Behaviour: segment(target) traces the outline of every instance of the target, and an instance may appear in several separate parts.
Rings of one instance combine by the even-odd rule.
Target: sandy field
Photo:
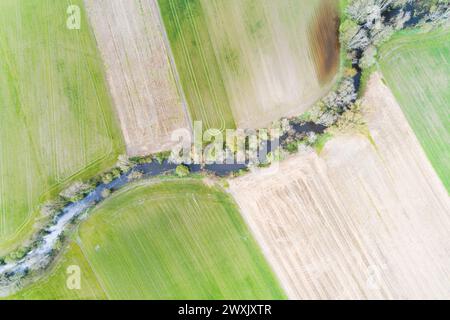
[[[336,137],[327,144],[319,156],[314,152],[306,152],[292,157],[281,163],[277,174],[270,176],[258,172],[230,181],[230,189],[241,209],[244,216],[291,299],[413,299],[450,298],[450,234],[450,202],[447,192],[431,166],[389,89],[382,83],[380,74],[375,74],[370,80],[364,102],[365,114],[372,139],[356,134],[349,134]]]
[[[105,64],[108,83],[121,124],[129,155],[138,155],[152,153],[170,149],[173,144],[171,140],[171,134],[173,130],[181,128],[189,128],[188,117],[183,104],[182,95],[178,89],[176,76],[172,67],[170,50],[164,40],[164,30],[162,26],[157,6],[154,0],[84,0],[85,4],[94,33]]]
[[[327,31],[336,37],[337,25],[324,23],[328,20],[333,21],[333,8],[328,1],[314,0],[305,2],[288,0],[270,1],[272,0],[254,1],[231,0],[221,1],[201,0],[204,10],[212,41],[220,66],[236,123],[239,128],[254,128],[263,127],[280,117],[299,115],[329,91],[336,71],[336,67],[326,67],[324,61],[316,61],[325,49],[318,47],[324,43],[335,43],[331,41],[325,42],[314,28]],[[320,65],[318,69],[330,69],[330,71],[318,71],[314,64]],[[331,59],[336,62],[339,56],[335,55]],[[331,11],[328,15],[324,10]]]

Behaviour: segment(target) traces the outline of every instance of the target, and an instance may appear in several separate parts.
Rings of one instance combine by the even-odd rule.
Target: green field
[[[450,52],[450,31],[439,31],[423,34],[411,32],[402,33],[396,36],[383,47],[380,53],[380,62],[384,77],[401,106],[411,126],[415,132],[421,144],[432,164],[448,191],[450,192]]]
[[[77,238],[80,251],[74,245],[60,268],[46,280],[37,283],[15,297],[32,298],[46,298],[77,297],[123,299],[281,299],[285,297],[261,252],[245,225],[236,206],[229,196],[215,187],[208,187],[200,180],[187,179],[133,185],[118,193],[94,210],[91,217],[81,225]],[[65,266],[78,260],[81,266],[85,286],[78,294],[68,293],[65,287]],[[81,259],[81,251],[86,259]]]
[[[100,299],[106,299],[107,297],[96,278],[96,277],[83,254],[80,248],[76,243],[72,243],[69,247],[64,256],[58,263],[54,270],[50,270],[48,277],[31,285],[24,290],[12,296],[7,299],[36,300],[59,300]],[[80,268],[81,290],[70,290],[67,285],[68,273],[67,274],[68,267],[76,265]]]
[[[96,48],[96,43],[85,18],[81,0],[74,0],[69,3],[81,6],[81,30],[69,30],[66,26],[68,1],[54,0],[1,0],[0,5],[0,197],[0,252],[23,236],[33,222],[31,218],[38,210],[38,205],[56,193],[65,185],[74,179],[86,178],[111,165],[122,150],[122,138],[117,126],[103,73],[103,65]]]
[[[159,3],[169,38],[171,42],[178,69],[188,102],[192,120],[202,120],[206,128],[234,128],[235,124],[230,107],[229,100],[224,85],[218,62],[215,55],[210,36],[206,29],[206,23],[203,10],[199,0],[163,0]]]
[[[264,126],[288,114],[300,114],[327,92],[337,70],[339,54],[337,46],[337,21],[334,15],[338,10],[335,2],[327,0],[312,0],[306,1],[286,0],[158,0],[159,5],[189,108],[192,120],[202,120],[205,128],[216,128],[220,129],[238,127],[255,128]]]

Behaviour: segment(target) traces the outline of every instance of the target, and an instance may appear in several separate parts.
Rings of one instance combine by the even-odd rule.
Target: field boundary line
[[[111,298],[109,294],[105,288],[97,273],[86,255],[82,242],[82,240],[78,238],[76,241],[77,246],[79,247],[83,257],[91,270],[95,278],[101,289],[105,295],[107,299],[107,300],[111,300]]]

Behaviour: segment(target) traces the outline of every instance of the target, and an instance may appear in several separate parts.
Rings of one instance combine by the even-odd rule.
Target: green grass
[[[96,48],[96,42],[87,23],[81,0],[74,0],[69,3],[79,5],[82,10],[81,30],[68,30],[66,26],[68,1],[54,0],[1,0],[0,5],[0,217],[0,252],[17,242],[29,231],[39,204],[58,193],[63,186],[75,179],[86,178],[111,165],[122,150],[122,139],[115,120],[103,73],[103,65]]]
[[[34,284],[28,287],[24,290],[12,296],[7,299],[22,300],[57,300],[102,299],[106,299],[107,297],[100,285],[96,277],[84,256],[80,248],[76,243],[72,243],[57,266],[52,270],[49,276]],[[71,290],[67,285],[68,275],[67,271],[69,266],[78,266],[80,270],[81,290]]]
[[[331,133],[327,132],[324,133],[319,135],[315,143],[314,142],[314,147],[317,153],[320,154],[325,146],[327,142],[333,138],[333,136]]]
[[[202,7],[199,0],[161,0],[159,4],[178,69],[189,106],[192,121],[203,121],[204,128],[233,129],[235,125],[224,83],[208,31]]]
[[[78,243],[90,266],[81,260],[82,274],[86,274],[90,283],[78,296],[85,296],[86,292],[93,294],[89,298],[103,298],[103,291],[94,288],[101,287],[108,298],[115,299],[281,299],[285,298],[279,285],[252,236],[245,225],[233,200],[225,193],[215,187],[208,187],[199,179],[177,179],[134,185],[116,194],[93,211],[91,216],[79,229]],[[45,282],[25,291],[20,296],[38,298],[48,298],[52,296],[52,290],[65,281],[60,272]],[[57,288],[55,298],[59,298],[65,290]],[[70,292],[69,299],[75,296]],[[97,279],[91,279],[93,273]],[[72,249],[70,256],[74,256]]]
[[[404,32],[397,35],[382,48],[380,54],[380,65],[388,85],[392,90],[432,164],[448,191],[450,192],[450,79],[450,32],[439,30],[432,33],[423,34],[416,32]]]

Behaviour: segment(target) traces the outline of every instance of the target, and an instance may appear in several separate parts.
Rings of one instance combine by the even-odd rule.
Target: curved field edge
[[[339,49],[322,46],[324,41],[314,41],[317,39],[330,38],[328,33],[334,24],[329,22],[322,28],[327,13],[333,13],[329,20],[337,21],[337,4],[327,0],[314,0],[307,3],[291,0],[271,1],[175,0],[158,2],[177,67],[186,96],[193,121],[202,120],[205,128],[247,128],[264,127],[275,119],[285,116],[292,116],[300,114],[327,93],[337,78]],[[337,45],[337,25],[336,34],[333,44]],[[317,66],[323,62],[329,62],[323,66]]]
[[[440,177],[448,192],[450,192],[450,114],[449,110],[450,100],[450,30],[439,30],[425,34],[417,32],[403,32],[398,34],[380,49],[380,65],[387,84],[392,90],[416,135],[436,171]]]
[[[66,28],[67,2],[44,0],[14,1],[6,0],[1,3],[1,13],[0,50],[2,75],[0,79],[0,95],[2,103],[2,125],[0,129],[1,148],[0,157],[0,252],[7,251],[29,235],[38,213],[39,205],[58,194],[60,190],[75,179],[85,179],[113,164],[123,148],[122,138],[115,119],[103,72],[103,64],[98,54],[94,38],[88,25],[81,0],[71,2],[81,8],[81,30],[70,30]]]
[[[93,271],[83,253],[79,245],[75,242],[71,242],[58,262],[53,268],[48,270],[48,276],[37,282],[32,284],[23,290],[6,298],[10,300],[83,300],[87,299],[90,300],[94,299],[101,300],[108,299],[100,285]],[[80,284],[81,286],[79,290],[70,290],[67,284],[69,279],[68,269],[72,266],[79,266],[80,274]]]
[[[92,215],[79,228],[77,237],[55,269],[47,278],[32,285],[12,297],[26,299],[102,299],[106,297],[113,299],[285,299],[284,294],[242,218],[234,201],[218,187],[205,185],[201,179],[172,180],[168,179],[136,183],[117,193],[93,210]],[[71,264],[79,265],[81,270],[82,288],[74,293],[66,288],[66,267]]]

